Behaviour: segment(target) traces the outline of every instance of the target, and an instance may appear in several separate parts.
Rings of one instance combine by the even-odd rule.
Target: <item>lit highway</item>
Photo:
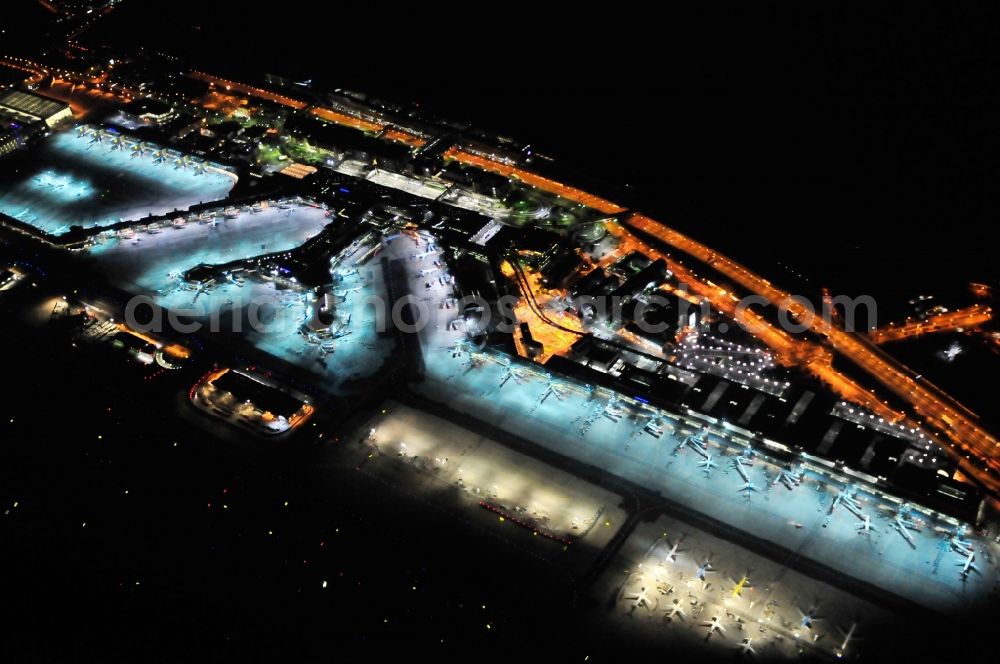
[[[873,343],[880,344],[887,342],[920,336],[925,334],[968,329],[974,328],[988,322],[992,319],[992,308],[979,305],[974,305],[969,307],[932,316],[923,320],[910,321],[900,325],[893,323],[881,328],[872,331],[869,335]]]
[[[611,202],[578,189],[552,180],[523,169],[458,148],[452,148],[445,153],[445,158],[450,159],[507,177],[518,180],[526,184],[559,196],[567,200],[587,206],[607,214],[617,214],[625,211],[625,209]]]
[[[70,104],[73,108],[74,114],[78,116],[84,114],[94,102],[111,101],[127,102],[140,95],[133,91],[120,86],[118,90],[105,89],[107,82],[107,72],[94,76],[60,68],[51,67],[35,61],[13,56],[0,56],[0,64],[32,75],[26,81],[29,85],[38,86],[51,76],[53,81],[46,87],[37,87],[35,92]]]
[[[788,293],[772,286],[770,282],[706,246],[641,214],[634,214],[628,220],[628,224],[705,263],[752,292],[763,297],[773,304],[786,306],[789,312],[813,331],[825,337],[832,348],[852,361],[900,398],[906,401],[925,422],[946,437],[957,456],[963,461],[963,467],[993,491],[1000,491],[1000,480],[993,471],[1000,470],[1000,462],[994,456],[1000,443],[975,422],[970,413],[930,383],[918,380],[912,371],[856,335],[834,326],[816,316]],[[806,368],[833,386],[841,395],[869,408],[872,400],[858,401],[861,388],[826,364],[825,360],[815,357],[806,362]],[[768,333],[762,339],[782,356],[789,348],[771,344],[784,342],[787,336]],[[716,306],[724,305],[726,298],[715,292],[707,295]],[[756,336],[767,329],[750,329]],[[971,455],[975,455],[978,463],[969,463]]]
[[[677,278],[689,286],[691,292],[708,300],[716,309],[737,321],[751,334],[762,341],[775,351],[777,360],[785,366],[802,366],[845,398],[866,408],[887,420],[898,421],[902,416],[877,399],[868,391],[832,367],[832,353],[818,345],[792,338],[787,332],[770,324],[759,315],[747,308],[740,307],[738,298],[723,288],[699,278],[690,270],[670,257],[640,240],[616,223],[610,221],[607,226],[610,233],[621,240],[618,250],[600,261],[599,266],[603,267],[635,250],[653,259],[662,258]]]
[[[195,70],[188,73],[191,77],[211,84],[224,87],[228,90],[234,90],[299,110],[306,108],[307,103],[293,99],[284,95],[246,84],[240,83]]]
[[[381,138],[403,143],[412,147],[418,148],[424,146],[427,142],[425,139],[407,132],[391,128],[385,130]]]
[[[373,132],[378,132],[384,130],[384,125],[372,122],[359,118],[322,107],[314,107],[309,111],[314,115],[322,119],[359,130]],[[401,131],[396,133],[403,135]]]
[[[0,64],[10,68],[22,71],[30,75],[29,83],[36,84],[46,77],[40,67],[35,66],[20,58],[14,58],[0,57]]]
[[[445,158],[450,159],[510,178],[518,180],[528,185],[607,214],[616,214],[626,211],[623,207],[600,197],[521,168],[465,150],[454,147],[445,152]],[[417,147],[425,146],[426,140],[410,132],[397,128],[389,128],[383,123],[374,122],[325,107],[315,106],[309,109],[309,113],[324,120],[363,131],[376,133],[384,131],[383,138]],[[198,71],[193,71],[189,74],[196,79],[261,98],[271,100],[298,110],[307,108],[308,104],[268,90],[240,83]]]

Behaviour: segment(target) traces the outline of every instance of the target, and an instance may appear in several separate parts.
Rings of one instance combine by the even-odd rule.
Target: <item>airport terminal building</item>
[[[62,122],[73,118],[72,110],[68,104],[56,101],[25,91],[14,89],[0,95],[0,115],[28,124],[38,122],[44,123],[46,127],[51,128]]]

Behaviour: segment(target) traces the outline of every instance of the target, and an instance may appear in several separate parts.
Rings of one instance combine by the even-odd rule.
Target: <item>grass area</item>
[[[288,138],[284,143],[283,148],[283,152],[290,158],[298,162],[310,164],[323,163],[327,158],[334,157],[333,153],[322,149],[316,148],[303,141],[292,138]]]
[[[509,208],[509,221],[518,225],[536,225],[543,228],[562,229],[570,229],[583,222],[592,220],[593,216],[588,209],[582,207],[577,204],[539,190],[517,187],[502,201]]]
[[[257,148],[256,156],[258,163],[266,164],[275,167],[282,168],[293,162],[308,164],[319,164],[334,156],[331,152],[314,147],[305,142],[293,138],[289,138],[280,145],[262,145]]]
[[[212,112],[207,118],[207,122],[209,126],[217,125],[226,122],[233,121],[237,122],[244,128],[249,128],[261,123],[262,121],[256,117],[251,113],[239,112],[246,110],[241,108],[229,115],[216,111]]]
[[[287,163],[287,159],[283,160],[279,158],[283,156],[279,147],[270,145],[260,145],[257,149],[257,160],[259,163],[263,163],[271,165],[278,165],[283,161]]]

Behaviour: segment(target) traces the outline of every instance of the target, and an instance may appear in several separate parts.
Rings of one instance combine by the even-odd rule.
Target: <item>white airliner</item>
[[[802,474],[800,466],[795,468],[787,469],[780,472],[772,483],[772,486],[779,483],[783,484],[790,491],[800,485],[802,480]]]
[[[850,628],[846,631],[840,628],[841,633],[845,636],[843,640],[836,650],[835,653],[838,658],[842,658],[846,652],[857,626],[857,621],[851,624]]]
[[[668,562],[673,563],[677,562],[677,549],[681,544],[681,540],[679,539],[662,558]],[[671,544],[666,540],[662,540],[668,544]]]
[[[961,539],[958,535],[952,537],[949,542],[952,549],[957,553],[963,556],[967,556],[973,551],[971,543]]]
[[[905,518],[905,517],[901,511],[891,523],[892,527],[903,537],[912,548],[916,548],[916,544],[910,531],[911,530],[915,530],[919,531],[917,524]]]
[[[734,461],[733,466],[737,471],[742,479],[749,484],[749,478],[746,470],[744,466],[744,461],[743,457],[737,457]]]
[[[972,571],[979,572],[978,568],[974,565],[975,552],[970,550],[964,561],[957,564],[962,566],[961,577],[963,580],[967,579],[969,575]]]
[[[707,448],[707,443],[701,438],[694,436],[685,436],[684,438],[675,450],[675,453],[681,451],[683,448],[688,447],[692,449],[697,453],[704,458],[708,455]]]
[[[721,621],[718,617],[713,617],[710,622],[702,623],[702,626],[707,627],[709,636],[718,631],[723,636],[725,632],[725,628],[722,626]]]
[[[659,423],[658,419],[655,418],[646,423],[643,430],[649,434],[656,438],[660,438],[663,433],[663,427]]]
[[[550,383],[542,396],[539,401],[539,403],[545,403],[549,396],[555,396],[557,400],[563,400],[564,396],[560,391],[556,389],[555,385]]]
[[[743,493],[749,501],[752,493],[759,492],[755,484],[747,478],[743,487],[738,490],[738,493]]]
[[[653,559],[662,562],[673,563],[677,562],[677,554],[682,552],[681,543],[685,540],[682,534],[672,545],[667,538],[666,532],[662,537],[659,537],[650,549],[650,555],[661,546],[666,550],[660,558],[653,554]]]
[[[858,534],[867,536],[871,534],[871,532],[877,532],[877,530],[871,526],[871,521],[869,515],[864,515],[863,520],[856,525],[855,529],[858,533]]]
[[[855,498],[856,489],[853,485],[849,484],[840,490],[826,513],[832,514],[838,505],[842,505],[860,519],[864,518],[860,506]]]
[[[684,618],[684,613],[679,602],[675,600],[675,603],[668,610],[665,615],[665,621],[670,622],[677,618],[682,619]]]
[[[641,587],[639,592],[631,596],[625,596],[623,599],[632,600],[631,608],[634,611],[640,607],[644,607],[648,610],[651,611],[655,610],[656,600],[649,597],[649,589],[645,587]]]
[[[710,454],[698,463],[699,467],[705,471],[705,476],[709,477],[713,468],[717,468],[717,464],[713,460]]]
[[[744,638],[739,646],[740,650],[740,654],[755,654],[755,650],[751,645],[752,638],[748,637]]]

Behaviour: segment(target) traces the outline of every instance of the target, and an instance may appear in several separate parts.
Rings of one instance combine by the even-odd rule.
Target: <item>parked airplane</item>
[[[891,523],[891,525],[907,542],[912,548],[916,548],[916,544],[910,531],[913,530],[919,532],[919,528],[916,523],[908,519],[909,513],[908,507],[904,504],[898,511],[895,517]]]
[[[684,617],[684,613],[678,600],[675,600],[675,603],[667,611],[665,615],[665,619],[667,622],[671,622],[675,619],[680,618],[682,621]]]
[[[974,565],[975,551],[970,551],[963,562],[958,563],[958,565],[962,566],[961,577],[963,581],[967,579],[970,573],[974,571],[979,573],[978,568]]]
[[[691,448],[697,453],[704,458],[708,456],[707,447],[707,443],[702,438],[695,436],[685,436],[675,449],[675,454],[687,447]]]
[[[952,549],[957,553],[964,556],[968,556],[973,551],[972,546],[968,541],[961,539],[957,534],[949,539],[949,543]]]
[[[706,457],[697,464],[705,471],[705,476],[709,477],[712,469],[717,467],[717,464],[713,460],[711,454],[704,456]]]
[[[749,583],[748,575],[745,574],[735,585],[732,591],[731,596],[733,598],[738,598],[742,597],[742,593],[745,589],[754,587]]]
[[[745,458],[739,455],[734,461],[733,466],[737,471],[743,481],[749,484],[750,480],[745,466],[748,465]]]
[[[755,650],[751,645],[752,638],[748,637],[744,638],[739,646],[740,650],[740,654],[747,655],[751,654],[755,654]]]
[[[780,472],[772,483],[772,486],[779,483],[783,484],[790,491],[799,486],[802,480],[802,472],[800,467],[783,470]]]
[[[864,515],[863,520],[856,525],[855,529],[858,533],[858,534],[867,536],[871,534],[871,532],[877,532],[877,530],[871,526],[871,521],[869,515]]]
[[[660,438],[663,433],[663,427],[660,425],[659,418],[653,418],[648,422],[647,422],[642,430],[656,438]]]
[[[859,519],[863,519],[864,515],[855,497],[856,489],[853,485],[849,484],[841,489],[830,506],[827,513],[832,514],[838,505],[842,505]]]
[[[705,577],[707,573],[714,571],[711,565],[710,559],[706,559],[704,563],[699,566],[695,573],[695,578],[699,580],[705,581],[707,579]]]
[[[839,628],[844,637],[844,639],[835,651],[836,656],[839,658],[843,658],[853,637],[857,626],[857,621],[851,624],[849,629],[845,631],[841,628]]]
[[[702,623],[702,626],[708,627],[708,632],[709,636],[717,632],[721,634],[719,635],[724,635],[725,629],[721,623],[721,620],[717,617],[713,617],[710,622]]]
[[[669,562],[677,562],[677,554],[680,552],[679,547],[683,539],[683,537],[678,538],[676,542],[671,546],[670,543],[665,537],[661,540],[671,548],[663,555],[662,561]]]
[[[738,490],[738,493],[743,493],[749,501],[751,494],[757,492],[758,490],[756,486],[753,482],[747,479],[743,487]]]
[[[650,611],[654,611],[656,606],[656,599],[649,597],[649,589],[645,587],[641,587],[637,593],[631,596],[626,596],[622,599],[632,600],[631,608],[633,612],[640,607],[644,607]]]
[[[800,627],[807,629],[813,629],[815,621],[823,619],[821,617],[816,615],[817,607],[815,603],[808,611],[803,611],[800,607],[799,611],[801,616],[801,620]]]

